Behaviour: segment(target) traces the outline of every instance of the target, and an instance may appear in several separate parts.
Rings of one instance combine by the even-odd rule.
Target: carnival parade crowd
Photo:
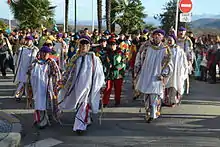
[[[75,110],[75,120],[73,126],[73,131],[80,133],[87,130],[87,126],[92,123],[92,114],[98,113],[100,108],[108,107],[110,96],[114,87],[115,108],[121,105],[121,94],[126,74],[130,72],[132,76],[133,100],[139,99],[143,99],[145,110],[145,121],[149,123],[160,116],[162,106],[174,107],[180,104],[183,96],[189,92],[190,77],[196,77],[196,79],[209,82],[212,84],[216,83],[216,67],[220,60],[220,40],[218,36],[210,35],[204,35],[195,39],[192,32],[187,32],[186,28],[180,27],[176,36],[173,30],[166,32],[161,29],[157,29],[151,32],[146,29],[142,31],[138,31],[134,34],[117,34],[106,31],[100,33],[95,29],[91,35],[87,28],[76,33],[62,33],[44,30],[40,33],[29,29],[21,31],[16,30],[6,35],[4,31],[0,31],[0,67],[3,78],[7,78],[7,70],[12,70],[14,74],[14,83],[18,86],[14,96],[16,101],[20,102],[24,94],[27,101],[26,108],[34,108],[34,122],[38,127],[43,128],[48,125],[53,121],[60,122],[60,118],[64,110]]]

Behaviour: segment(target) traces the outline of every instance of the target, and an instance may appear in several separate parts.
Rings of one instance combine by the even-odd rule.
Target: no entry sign
[[[184,13],[189,13],[192,9],[192,1],[190,0],[180,0],[179,7],[180,10]]]

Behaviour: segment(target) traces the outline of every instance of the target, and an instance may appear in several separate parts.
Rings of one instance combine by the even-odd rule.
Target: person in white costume
[[[195,59],[196,61],[195,56],[193,50],[193,44],[191,40],[187,35],[186,37],[186,33],[187,29],[181,26],[178,30],[178,36],[177,43],[175,43],[183,49],[187,57],[189,68],[188,74],[191,75],[193,71],[193,63]],[[189,94],[189,86],[190,82],[189,79],[189,75],[185,81],[185,87],[184,85],[185,93],[188,94]]]
[[[31,64],[34,59],[36,59],[37,54],[39,50],[36,46],[33,45],[33,40],[34,40],[32,36],[27,36],[25,40],[26,42],[25,41],[26,46],[23,46],[19,48],[19,51],[18,56],[15,56],[15,72],[14,83],[18,85],[17,89],[15,93],[15,99],[18,101],[20,101],[22,96],[25,90],[25,94],[27,97],[27,88],[28,88],[26,84],[27,82],[27,76],[28,68]]]
[[[58,114],[59,112],[57,95],[58,97],[58,85],[61,80],[61,74],[58,66],[55,60],[49,58],[49,54],[50,54],[52,50],[48,47],[47,46],[43,46],[40,50],[39,54],[39,58],[34,60],[29,68],[28,75],[28,84],[30,90],[28,94],[28,98],[33,98],[34,102],[34,107],[35,111],[34,116],[34,121],[37,126],[41,128],[42,128],[50,124],[48,114],[52,117],[57,121]]]
[[[139,50],[136,56],[134,68],[134,86],[135,84],[136,85],[139,77],[142,66],[143,65],[146,54],[147,48],[149,45],[149,41],[144,42],[142,45],[141,45]],[[135,85],[134,93],[133,101],[134,100],[135,100],[139,98],[140,96],[141,98],[141,94],[136,88],[136,86]]]
[[[183,95],[184,91],[184,81],[187,79],[188,75],[188,63],[186,55],[183,49],[176,45],[176,41],[177,39],[175,35],[173,34],[168,36],[168,44],[170,48],[172,55],[172,59],[173,65],[174,67],[173,72],[166,85],[165,93],[164,104],[167,106],[174,107],[175,105],[180,103],[182,95]]]
[[[105,79],[102,65],[98,56],[97,58],[93,52],[89,52],[91,42],[89,36],[82,36],[79,41],[79,51],[76,55],[72,57],[67,68],[67,70],[64,75],[63,87],[60,91],[59,98],[60,102],[59,107],[62,110],[76,110],[75,120],[73,128],[73,131],[76,131],[77,133],[81,133],[86,130],[88,125],[91,124],[91,113],[98,113],[100,97],[100,91],[105,83],[104,79]]]
[[[146,53],[145,57],[140,73],[138,81],[136,87],[140,92],[144,94],[145,103],[146,115],[146,120],[148,123],[157,118],[160,116],[161,103],[161,99],[163,99],[164,95],[164,89],[165,81],[169,76],[172,72],[173,66],[172,68],[171,56],[169,48],[162,43],[163,38],[164,40],[165,31],[158,29],[153,32],[153,41],[150,42],[146,47]]]
[[[34,102],[34,107],[35,111],[34,116],[34,121],[37,126],[41,128],[42,128],[50,124],[49,119],[49,114],[54,120],[58,121],[58,116],[59,112],[58,105],[58,98],[57,100],[58,92],[58,85],[61,80],[61,74],[58,66],[55,60],[49,58],[49,54],[50,54],[52,50],[48,47],[47,46],[43,46],[40,50],[38,59],[34,60],[29,68],[28,77],[28,81],[31,82],[27,84],[31,87],[28,88],[32,90],[28,93],[28,97],[29,97],[33,98]]]

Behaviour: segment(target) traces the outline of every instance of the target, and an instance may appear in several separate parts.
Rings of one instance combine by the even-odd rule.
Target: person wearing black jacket
[[[9,48],[6,42],[3,37],[0,37],[0,65],[1,71],[3,78],[6,78],[6,67],[7,69],[6,65],[9,54]]]

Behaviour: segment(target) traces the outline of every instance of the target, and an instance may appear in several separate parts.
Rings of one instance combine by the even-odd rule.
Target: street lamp
[[[94,29],[94,0],[92,0],[92,32]]]
[[[74,30],[76,34],[77,29],[76,31],[76,26],[77,22],[76,24],[77,18],[77,3],[76,5],[77,1],[78,0],[75,0],[74,6],[75,8],[75,29]]]
[[[66,5],[65,0],[64,1],[64,9],[63,7],[64,11],[64,15],[63,28],[63,32],[66,32],[66,29],[65,31],[66,27],[66,21],[65,23],[66,14]],[[67,11],[67,13],[68,13],[68,12]]]

